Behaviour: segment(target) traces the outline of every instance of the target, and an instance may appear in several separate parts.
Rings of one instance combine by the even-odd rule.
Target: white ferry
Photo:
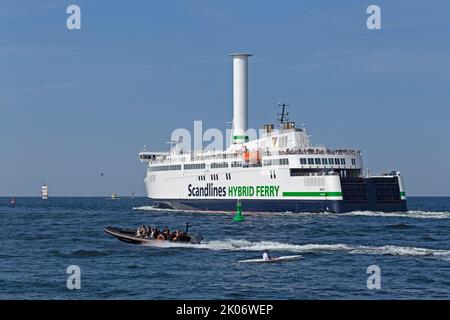
[[[362,156],[359,150],[346,148],[334,149],[311,144],[308,133],[304,127],[298,128],[293,121],[286,121],[286,104],[281,105],[280,127],[276,130],[273,124],[264,125],[264,134],[257,139],[249,140],[247,132],[248,98],[248,59],[252,54],[238,53],[231,54],[233,62],[233,129],[232,140],[228,149],[219,151],[187,152],[180,147],[180,142],[172,146],[168,152],[154,152],[146,150],[139,153],[139,160],[147,164],[147,172],[145,184],[148,197],[158,206],[162,208],[190,210],[233,211],[239,198],[245,211],[270,212],[345,212],[358,210],[383,211],[407,211],[406,196],[402,176],[399,172],[395,171],[374,176],[364,175]]]

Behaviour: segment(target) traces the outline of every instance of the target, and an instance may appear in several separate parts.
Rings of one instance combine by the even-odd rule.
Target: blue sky
[[[173,129],[182,127],[191,129],[194,120],[204,120],[204,127],[224,128],[231,119],[231,63],[228,52],[251,51],[249,83],[250,126],[257,127],[274,120],[279,100],[291,104],[291,119],[308,126],[314,143],[335,147],[353,147],[363,150],[365,164],[373,172],[398,168],[404,175],[408,195],[450,195],[450,150],[447,140],[450,136],[450,2],[437,0],[432,3],[421,1],[308,1],[282,0],[252,1],[224,0],[160,1],[142,0],[124,1],[2,0],[0,15],[0,196],[39,195],[41,181],[49,183],[51,195],[109,195],[112,191],[128,195],[133,190],[139,195],[144,195],[145,167],[137,161],[137,153],[144,144],[154,149],[164,149]],[[69,31],[66,27],[66,6],[78,4],[82,11],[82,31]],[[371,31],[366,28],[366,7],[371,4],[380,5],[382,12],[382,30]]]

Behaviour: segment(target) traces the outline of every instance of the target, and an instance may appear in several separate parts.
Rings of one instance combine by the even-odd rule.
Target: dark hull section
[[[243,212],[292,212],[296,213],[303,212],[329,212],[340,213],[354,211],[381,211],[385,212],[402,211],[406,211],[406,201],[402,201],[390,203],[381,203],[374,205],[367,203],[348,203],[344,201],[326,200],[252,200],[242,199]],[[234,212],[236,209],[236,200],[232,199],[219,199],[215,200],[197,199],[182,200],[178,199],[150,199],[156,203],[159,208],[167,209],[184,210],[215,211],[221,211]]]
[[[355,178],[341,178],[341,185],[343,197],[343,211],[374,211],[389,212],[398,211],[403,212],[407,210],[406,200],[402,200],[400,190],[399,181],[397,176],[384,176],[382,177],[373,177],[365,178],[361,177]]]

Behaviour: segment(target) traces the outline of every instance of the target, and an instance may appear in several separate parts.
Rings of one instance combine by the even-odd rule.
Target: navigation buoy
[[[237,201],[236,210],[237,210],[236,214],[233,219],[234,222],[240,222],[244,221],[244,217],[242,215],[242,205],[240,201],[240,200]]]

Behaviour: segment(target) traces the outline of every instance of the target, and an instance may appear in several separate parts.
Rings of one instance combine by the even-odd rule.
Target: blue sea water
[[[14,208],[9,205],[10,198],[0,198],[0,299],[450,299],[450,198],[432,198],[418,197],[408,199],[409,213],[395,213],[356,212],[345,214],[244,213],[245,221],[241,223],[232,222],[233,214],[165,211],[153,209],[145,198],[111,200],[107,198],[51,198],[46,201],[36,198],[18,198]],[[182,229],[188,220],[192,225],[191,231],[202,235],[205,239],[201,245],[173,245],[162,247],[135,245],[121,242],[103,233],[104,226],[135,227],[142,224]],[[302,260],[271,264],[242,264],[237,260],[259,258],[265,248],[274,256],[302,254]],[[81,271],[81,290],[69,290],[66,285],[68,265],[78,265]],[[381,269],[381,290],[367,289],[367,267],[375,264]]]

